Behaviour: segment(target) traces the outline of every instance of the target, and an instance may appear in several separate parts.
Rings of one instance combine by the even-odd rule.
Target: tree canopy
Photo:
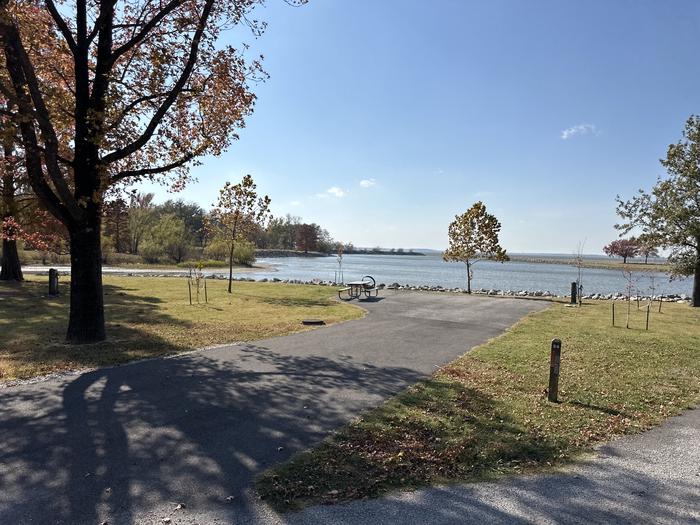
[[[640,247],[637,241],[633,238],[631,239],[618,239],[611,242],[603,248],[604,253],[611,257],[616,256],[623,258],[623,263],[626,263],[628,258],[632,258],[636,256],[640,253]]]
[[[448,248],[443,254],[443,260],[463,262],[467,265],[467,292],[471,294],[472,266],[476,261],[484,259],[502,262],[509,260],[507,253],[499,244],[499,235],[501,228],[501,224],[495,216],[488,213],[484,204],[480,200],[463,214],[455,216],[454,221],[450,223],[448,230],[449,244]]]
[[[228,1],[144,0],[69,0],[59,3],[47,0],[40,5],[30,0],[0,0],[0,88],[2,113],[18,126],[27,180],[44,207],[65,225],[70,236],[71,266],[71,302],[67,341],[80,343],[104,340],[105,330],[101,270],[101,218],[105,196],[119,186],[148,178],[168,183],[178,190],[188,179],[189,169],[203,155],[218,155],[230,145],[252,110],[255,98],[249,85],[265,76],[259,60],[244,58],[245,45],[237,48],[219,43],[222,32],[238,25],[248,26],[256,36],[265,26],[248,15],[261,0],[232,0]],[[33,54],[31,34],[46,36],[37,40],[41,51]],[[26,13],[39,9],[43,16],[27,17]]]
[[[638,228],[646,239],[651,239],[654,244],[672,250],[669,259],[672,265],[672,273],[676,276],[694,275],[693,296],[693,306],[700,307],[700,116],[693,115],[687,120],[681,141],[668,147],[667,156],[660,161],[667,171],[667,177],[659,179],[656,185],[648,192],[641,189],[632,199],[626,201],[617,196],[617,212],[625,222],[616,225],[624,234]]]
[[[220,191],[218,200],[206,222],[206,229],[210,236],[225,242],[229,252],[229,269],[228,292],[232,292],[234,253],[236,245],[239,241],[247,240],[249,236],[255,232],[257,226],[264,226],[269,219],[269,206],[271,201],[268,196],[258,197],[256,186],[251,175],[245,175],[240,183],[234,184],[227,182]]]

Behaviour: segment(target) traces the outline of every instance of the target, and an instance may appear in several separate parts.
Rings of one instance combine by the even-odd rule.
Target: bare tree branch
[[[194,158],[197,155],[193,153],[188,153],[179,159],[166,165],[150,168],[146,168],[134,170],[126,170],[119,173],[112,178],[112,182],[118,182],[127,178],[134,177],[159,174],[167,172],[182,166]]]

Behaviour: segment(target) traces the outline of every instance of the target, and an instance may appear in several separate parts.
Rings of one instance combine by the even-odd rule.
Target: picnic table
[[[361,280],[348,282],[346,287],[339,290],[338,295],[340,300],[360,299],[363,295],[367,298],[370,298],[373,293],[375,297],[378,296],[378,289],[376,286],[376,282],[374,278],[370,276],[364,276]],[[343,294],[347,295],[344,298]]]

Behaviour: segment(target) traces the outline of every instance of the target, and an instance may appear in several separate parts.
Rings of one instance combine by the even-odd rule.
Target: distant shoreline
[[[296,257],[329,257],[336,256],[336,253],[327,253],[315,251],[310,251],[306,252],[295,250],[271,249],[266,249],[256,249],[256,256],[260,258]],[[427,254],[415,251],[376,251],[369,249],[354,249],[349,252],[343,252],[343,255],[362,255],[417,256],[424,256]]]
[[[645,263],[640,260],[624,262],[620,259],[591,259],[584,256],[581,263],[581,268],[595,269],[624,270],[650,272],[668,272],[671,266],[667,263]],[[509,259],[513,262],[522,262],[536,264],[561,264],[573,266],[577,266],[577,261],[573,256],[569,258],[565,257],[544,257],[521,255],[511,255]]]
[[[426,253],[419,252],[413,251],[405,251],[401,252],[395,251],[396,252],[386,251],[360,250],[356,249],[351,252],[346,252],[345,255],[385,255],[394,256],[392,255],[401,256],[426,256]]]

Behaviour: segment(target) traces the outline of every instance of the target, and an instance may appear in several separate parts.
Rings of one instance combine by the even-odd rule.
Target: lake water
[[[466,288],[466,266],[462,263],[445,263],[438,253],[423,256],[395,255],[344,255],[342,268],[345,282],[359,279],[365,275],[371,275],[380,283],[390,284],[396,282],[402,285],[423,285]],[[521,290],[535,291],[540,290],[562,295],[570,293],[570,283],[576,280],[578,270],[574,266],[562,264],[543,264],[513,261],[502,264],[489,261],[479,261],[474,266],[472,289]],[[289,257],[285,258],[262,258],[259,262],[274,267],[275,271],[263,270],[250,273],[250,277],[307,280],[317,279],[334,281],[339,268],[336,257]],[[582,275],[584,294],[624,292],[627,283],[620,270],[594,269],[583,268]],[[634,272],[635,283],[640,294],[650,294],[651,276],[655,280],[656,294],[692,294],[692,279],[671,281],[664,272]]]

